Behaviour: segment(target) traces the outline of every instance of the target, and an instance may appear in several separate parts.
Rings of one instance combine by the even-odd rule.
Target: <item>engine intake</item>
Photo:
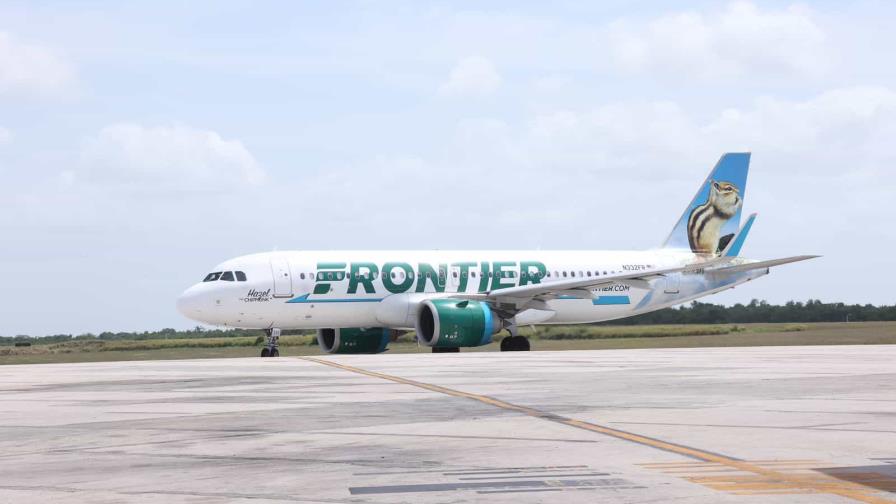
[[[318,329],[317,334],[318,345],[324,352],[332,354],[371,354],[384,352],[390,340],[391,332],[388,328],[328,328],[326,329]]]
[[[487,304],[475,301],[445,298],[422,301],[418,310],[415,328],[419,342],[429,347],[442,348],[475,347],[491,343],[493,335],[502,330],[502,323]]]

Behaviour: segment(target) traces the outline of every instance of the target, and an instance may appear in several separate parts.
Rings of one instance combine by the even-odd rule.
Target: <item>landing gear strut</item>
[[[518,334],[518,328],[514,321],[507,321],[506,328],[511,335],[502,339],[500,345],[500,349],[502,352],[507,351],[530,351],[530,344],[527,338]]]
[[[266,341],[265,346],[261,351],[261,357],[279,357],[279,338],[282,331],[278,328],[272,328],[268,329],[265,329]]]

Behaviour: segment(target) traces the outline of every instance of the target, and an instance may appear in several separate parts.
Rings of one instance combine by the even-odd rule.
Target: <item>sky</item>
[[[659,246],[720,154],[727,151],[753,152],[744,211],[760,213],[742,254],[759,259],[818,253],[824,258],[775,269],[770,276],[707,300],[727,304],[757,299],[894,304],[891,250],[895,250],[896,66],[891,65],[896,7],[892,2],[575,2],[262,2],[1,2],[0,8],[0,335],[100,332],[194,327],[174,309],[175,297],[221,261],[241,254],[273,250],[396,249],[639,249]]]

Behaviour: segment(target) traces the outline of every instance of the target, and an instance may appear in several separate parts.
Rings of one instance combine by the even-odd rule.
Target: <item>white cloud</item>
[[[502,79],[494,65],[489,59],[479,56],[471,56],[461,59],[451,70],[448,80],[439,88],[442,94],[453,96],[483,96],[493,93],[501,85]]]
[[[132,123],[120,123],[105,127],[97,135],[86,142],[82,151],[80,168],[76,174],[64,173],[62,179],[69,182],[80,180],[99,183],[108,183],[147,187],[159,186],[165,188],[195,190],[218,189],[241,184],[257,185],[263,183],[266,175],[253,156],[239,140],[224,140],[217,132],[197,129],[181,125],[148,127]]]
[[[616,64],[625,69],[635,71],[671,72],[687,78],[717,79],[738,76],[762,76],[766,73],[813,75],[821,73],[831,66],[831,49],[825,45],[826,35],[807,7],[794,5],[782,10],[762,10],[750,2],[732,2],[722,11],[706,14],[695,12],[684,12],[666,15],[639,23],[620,20],[611,24],[608,31],[611,53]]]
[[[0,95],[8,94],[27,95],[53,95],[63,93],[74,83],[74,69],[58,55],[51,50],[47,48],[22,42],[5,32],[0,32]]]
[[[826,162],[820,164],[833,168],[838,165],[844,170],[872,160],[877,170],[889,170],[896,157],[889,146],[896,129],[896,92],[884,87],[857,86],[827,91],[804,101],[789,101],[766,97],[757,98],[751,110],[728,109],[704,129],[706,134],[746,146],[751,145],[776,152],[814,158],[822,154]],[[891,163],[883,167],[877,164],[885,159]],[[800,169],[815,169],[811,165]]]

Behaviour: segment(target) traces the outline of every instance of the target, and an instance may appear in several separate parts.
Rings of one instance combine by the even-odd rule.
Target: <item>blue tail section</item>
[[[664,243],[663,248],[690,250],[696,254],[717,255],[726,249],[738,230],[749,168],[750,153],[726,153],[720,159],[710,174],[701,186]]]

